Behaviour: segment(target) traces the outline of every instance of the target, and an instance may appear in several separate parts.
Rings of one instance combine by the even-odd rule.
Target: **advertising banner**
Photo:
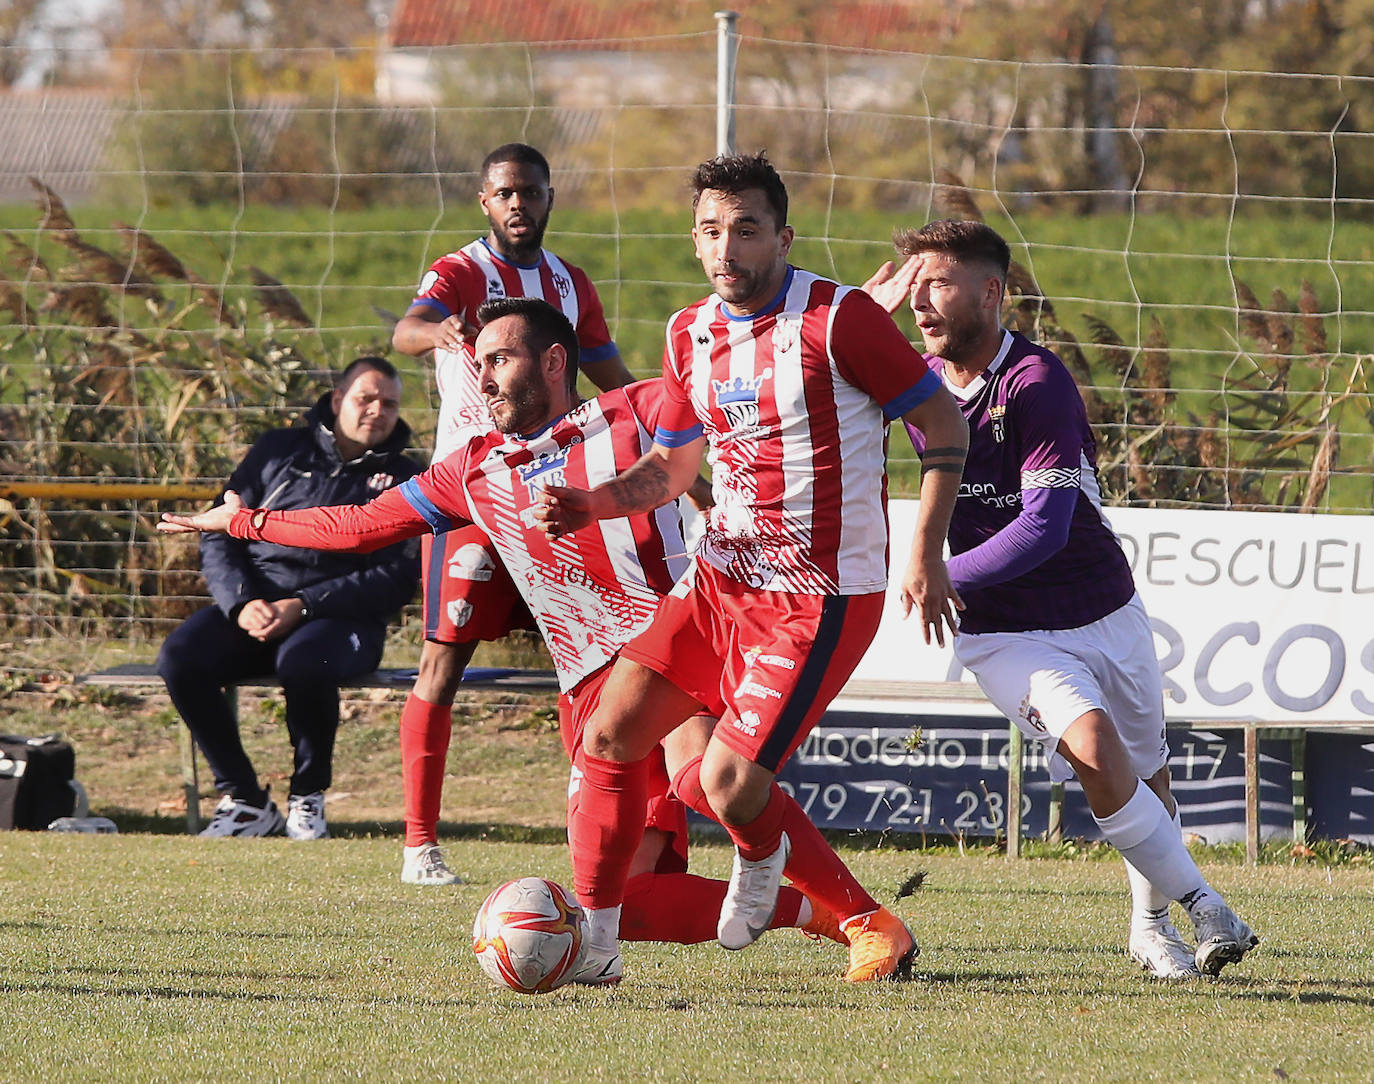
[[[1354,721],[1374,718],[1374,520],[1369,517],[1229,511],[1106,509],[1107,517],[1121,540],[1152,623],[1165,687],[1167,716],[1172,720]],[[950,650],[924,646],[916,625],[902,620],[897,591],[915,521],[916,501],[891,502],[892,567],[887,608],[877,638],[854,676],[861,681],[972,681],[954,661]]]

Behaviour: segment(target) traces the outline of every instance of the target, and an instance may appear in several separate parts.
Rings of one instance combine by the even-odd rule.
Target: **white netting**
[[[130,52],[111,56],[112,90],[43,89],[0,96],[0,308],[7,310],[0,390],[0,467],[8,480],[219,481],[253,435],[315,399],[324,373],[362,352],[388,352],[391,325],[429,261],[485,230],[474,196],[481,156],[502,141],[525,139],[549,154],[558,195],[549,244],[591,272],[626,360],[644,376],[656,370],[664,318],[704,290],[689,242],[688,172],[715,149],[715,34],[706,33],[636,42],[434,48],[394,58],[381,79],[355,50]],[[799,264],[856,283],[891,255],[890,230],[938,216],[980,214],[1007,236],[1019,265],[1011,320],[1059,347],[1077,371],[1101,438],[1104,479],[1111,498],[1125,502],[1368,511],[1371,453],[1366,357],[1374,348],[1373,146],[1350,118],[1369,114],[1374,82],[1354,77],[1004,62],[743,38],[739,52],[738,148],[767,150],[790,184]],[[19,502],[10,510],[1,552],[15,613],[57,623],[77,613],[159,624],[195,577],[164,570],[186,562],[148,535],[152,505]],[[409,379],[406,414],[427,446],[433,395],[423,363],[398,357]],[[915,465],[894,437],[894,494],[914,493]],[[268,92],[284,69],[299,72],[294,93]],[[421,89],[429,100],[377,100],[379,83],[399,98]]]

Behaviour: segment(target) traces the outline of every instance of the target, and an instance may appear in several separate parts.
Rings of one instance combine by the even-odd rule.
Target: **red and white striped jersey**
[[[229,532],[235,537],[332,550],[370,550],[430,531],[438,533],[464,521],[474,522],[489,535],[543,634],[565,692],[613,659],[621,647],[648,625],[661,599],[687,567],[681,520],[675,503],[636,517],[603,520],[558,540],[549,540],[535,524],[532,508],[546,483],[589,488],[614,477],[646,452],[662,401],[663,381],[649,379],[588,400],[533,437],[508,437],[494,431],[368,504],[278,512],[245,509],[234,516]]]
[[[578,334],[581,365],[614,357],[617,350],[607,327],[601,301],[585,272],[544,249],[537,264],[527,267],[510,262],[492,249],[483,237],[458,250],[435,261],[424,275],[412,304],[432,305],[446,316],[459,315],[465,324],[477,329],[476,309],[485,301],[494,298],[528,296],[543,298],[566,315]],[[489,411],[479,391],[473,359],[474,331],[461,352],[435,351],[436,382],[441,399],[433,462],[438,462],[473,438],[493,429]]]
[[[884,590],[887,581],[886,456],[887,422],[925,401],[941,385],[884,310],[861,291],[791,267],[778,298],[755,315],[736,318],[715,294],[675,314],[668,323],[664,367],[666,401],[655,438],[661,445],[683,444],[705,430],[715,502],[697,555],[728,576],[758,589],[815,594],[857,594]]]

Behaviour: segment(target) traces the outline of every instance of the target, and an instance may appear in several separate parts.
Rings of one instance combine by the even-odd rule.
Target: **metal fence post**
[[[717,23],[717,94],[716,117],[716,150],[718,155],[733,155],[735,151],[735,135],[736,76],[739,41],[737,28],[738,12],[723,10],[713,13]]]

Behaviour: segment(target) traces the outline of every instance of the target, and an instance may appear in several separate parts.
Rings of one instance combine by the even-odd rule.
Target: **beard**
[[[550,212],[546,212],[541,219],[528,218],[531,228],[530,232],[518,237],[509,232],[506,226],[491,222],[491,228],[499,243],[500,252],[509,257],[516,258],[516,262],[525,263],[533,262],[526,257],[531,257],[542,249],[542,244],[550,217]]]
[[[983,323],[973,314],[943,317],[943,327],[934,335],[921,331],[927,352],[956,363],[961,363],[974,351],[984,339],[985,331]]]
[[[508,435],[534,432],[543,426],[549,416],[551,400],[548,389],[541,385],[532,384],[513,389],[502,397],[504,401],[498,406],[490,408],[495,426],[500,433]]]

